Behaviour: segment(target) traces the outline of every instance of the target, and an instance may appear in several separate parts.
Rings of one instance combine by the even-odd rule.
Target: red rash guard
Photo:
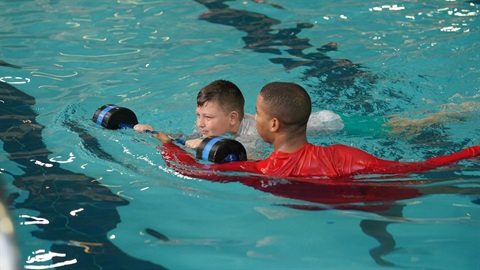
[[[463,159],[480,156],[480,146],[474,146],[453,154],[429,159],[423,162],[403,162],[384,160],[375,157],[359,149],[342,145],[335,145],[324,147],[308,144],[294,153],[273,152],[267,159],[260,161],[247,161],[217,164],[202,164],[197,162],[192,155],[173,143],[169,143],[160,148],[167,165],[183,175],[223,182],[238,181],[248,186],[279,196],[324,204],[334,205],[335,208],[369,211],[381,211],[389,209],[389,204],[385,202],[414,198],[421,195],[422,191],[409,185],[422,183],[417,181],[401,181],[380,183],[358,182],[349,180],[348,175],[359,174],[395,174],[424,171],[449,164]],[[230,171],[244,172],[249,174],[241,176],[234,174],[221,174],[217,172],[232,172]],[[384,202],[378,205],[350,205],[350,203]],[[275,181],[279,178],[287,179],[287,183]],[[339,178],[346,175],[346,180]]]
[[[452,154],[428,159],[422,162],[403,162],[380,159],[360,149],[339,144],[324,147],[315,145],[308,143],[296,152],[292,153],[286,153],[278,151],[273,151],[268,158],[260,161],[248,161],[217,164],[201,164],[196,162],[192,155],[172,143],[168,143],[162,148],[162,154],[168,165],[175,168],[180,172],[188,176],[202,177],[198,174],[193,172],[187,168],[182,168],[179,166],[184,166],[205,171],[238,171],[278,177],[327,177],[331,178],[359,174],[394,174],[412,172],[420,172],[429,170],[456,162],[460,160],[476,157],[480,155],[480,145],[473,146]],[[180,165],[176,166],[173,163]]]

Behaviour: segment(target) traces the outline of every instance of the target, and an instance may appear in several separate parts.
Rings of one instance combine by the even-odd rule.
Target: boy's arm
[[[172,143],[172,139],[163,132],[161,131],[160,131],[156,133],[152,135],[152,136],[156,138],[162,142],[162,144]]]
[[[187,147],[193,149],[197,149],[202,141],[203,141],[203,139],[197,138],[198,139],[193,139],[185,141],[185,147]]]
[[[137,124],[134,126],[134,130],[138,132],[149,131],[154,131],[154,129],[151,125],[145,124]]]

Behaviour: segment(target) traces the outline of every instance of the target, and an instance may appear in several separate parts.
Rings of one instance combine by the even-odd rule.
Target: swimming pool
[[[196,94],[203,85],[220,78],[234,81],[246,96],[246,111],[253,113],[256,95],[263,85],[271,81],[294,81],[304,86],[311,94],[315,110],[330,109],[343,116],[345,127],[341,132],[312,135],[311,140],[320,144],[342,143],[359,147],[379,157],[409,161],[445,154],[479,143],[479,79],[480,75],[479,4],[465,1],[441,1],[394,3],[367,1],[270,1],[262,4],[254,1],[37,1],[2,1],[0,52],[1,102],[1,172],[20,250],[19,268],[32,269],[65,268],[84,269],[381,269],[388,265],[418,269],[479,269],[478,251],[480,247],[479,200],[480,167],[477,160],[463,161],[456,165],[426,173],[392,177],[374,176],[357,181],[378,184],[365,188],[394,199],[363,203],[348,203],[349,189],[321,189],[329,202],[320,203],[258,190],[239,183],[221,183],[179,176],[166,167],[155,147],[157,143],[146,134],[101,129],[90,120],[97,107],[110,103],[131,108],[141,120],[163,130],[189,133],[193,127]],[[422,119],[443,111],[443,116],[419,130],[408,126],[396,133],[384,123],[393,118]],[[408,188],[429,194],[401,197],[405,190],[400,183],[412,180],[424,181]]]

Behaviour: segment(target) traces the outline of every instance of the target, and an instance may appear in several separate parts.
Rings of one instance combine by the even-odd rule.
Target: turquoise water
[[[393,3],[366,1],[273,1],[262,4],[253,1],[9,1],[0,1],[0,60],[13,65],[0,65],[1,146],[0,170],[20,252],[19,269],[73,268],[78,269],[379,269],[389,266],[417,269],[478,269],[480,241],[480,167],[476,159],[420,175],[374,176],[357,181],[376,183],[382,199],[376,202],[352,203],[348,201],[349,190],[325,186],[314,202],[306,197],[312,193],[304,189],[302,198],[255,189],[241,183],[219,183],[177,175],[167,167],[155,147],[158,143],[146,134],[101,129],[91,121],[92,114],[102,105],[112,103],[132,109],[141,121],[164,131],[190,133],[195,119],[195,97],[201,87],[216,79],[232,80],[241,88],[246,98],[246,111],[253,114],[256,95],[262,86],[271,81],[294,81],[304,86],[312,96],[314,110],[329,109],[341,115],[346,128],[338,133],[318,134],[309,139],[318,144],[341,143],[358,147],[383,158],[411,161],[450,153],[479,143],[480,66],[479,4],[462,1],[440,1]],[[442,111],[447,113],[419,129],[405,129],[397,134],[384,123],[393,118],[425,119]],[[410,188],[423,194],[403,197],[402,181],[419,181]],[[337,50],[321,46],[336,41]],[[334,198],[333,202],[321,202],[322,198]]]

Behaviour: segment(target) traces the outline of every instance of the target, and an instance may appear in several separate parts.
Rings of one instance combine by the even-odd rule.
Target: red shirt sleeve
[[[258,173],[255,167],[255,161],[245,161],[226,163],[198,163],[194,156],[178,146],[172,143],[167,143],[160,147],[157,147],[162,151],[162,155],[168,166],[187,176],[198,177],[204,177],[212,176],[214,172],[225,172],[230,171],[245,172]]]
[[[362,162],[365,168],[352,172],[359,174],[370,174],[374,173],[387,174],[392,174],[412,172],[422,172],[444,166],[466,159],[476,157],[480,155],[480,145],[475,146],[464,149],[458,152],[443,156],[428,159],[422,162],[402,162],[385,160],[376,158],[372,159],[365,158]]]
[[[274,152],[266,159],[258,162],[256,165],[258,171],[264,174],[286,177],[296,177],[317,176],[336,177],[357,174],[393,174],[411,172],[420,172],[447,165],[460,160],[473,157],[480,155],[480,146],[474,146],[453,154],[430,159],[423,162],[404,162],[381,159],[374,156],[360,149],[339,144],[324,147],[307,144],[296,152],[292,153]]]

